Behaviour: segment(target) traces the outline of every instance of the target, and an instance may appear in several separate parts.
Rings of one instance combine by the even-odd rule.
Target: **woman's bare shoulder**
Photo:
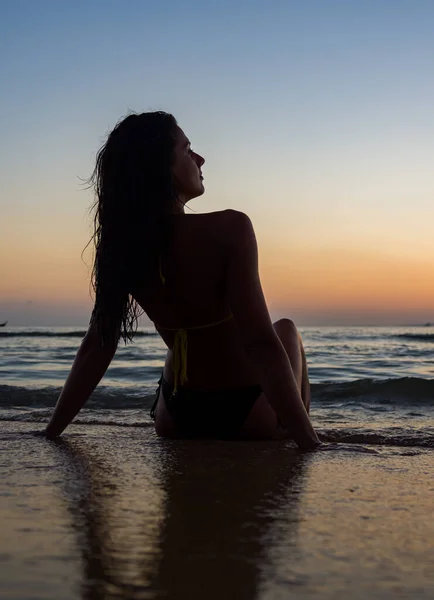
[[[213,252],[219,252],[218,248],[225,254],[229,253],[230,255],[241,246],[249,245],[250,241],[256,239],[250,218],[244,213],[240,211],[232,209],[224,210],[206,213],[193,214],[189,215],[184,221],[185,226],[184,231],[184,236],[192,243],[194,239],[201,246],[213,248]]]
[[[201,225],[214,229],[218,226],[218,230],[224,234],[228,232],[227,228],[231,228],[232,231],[241,230],[252,227],[250,218],[243,212],[233,209],[224,209],[226,210],[217,211],[195,215],[201,221]]]
[[[216,244],[221,248],[223,252],[231,254],[236,251],[241,246],[249,245],[249,241],[255,241],[255,235],[252,223],[248,215],[240,211],[232,209],[227,209],[210,213],[203,213],[197,216],[203,217],[199,226],[203,235],[209,240]]]
[[[231,221],[248,218],[246,214],[240,211],[233,209],[225,209],[223,210],[210,212],[208,213],[202,213],[198,215],[209,220],[218,220]]]

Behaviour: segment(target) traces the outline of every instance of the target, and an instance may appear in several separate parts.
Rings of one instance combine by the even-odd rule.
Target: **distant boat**
[[[0,327],[3,327],[7,325],[7,321],[6,321],[2,323],[0,323]]]

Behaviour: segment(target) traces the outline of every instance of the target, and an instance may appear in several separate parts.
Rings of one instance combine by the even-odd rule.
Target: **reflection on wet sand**
[[[309,458],[277,443],[271,444],[155,441],[149,457],[149,446],[126,460],[118,448],[110,454],[100,447],[96,449],[81,441],[61,441],[57,444],[66,468],[65,489],[83,567],[82,599],[128,598],[132,600],[159,597],[195,599],[240,598],[248,600],[256,598],[264,582],[273,577],[273,545],[278,542],[279,533],[292,537],[296,545],[298,502]]]
[[[287,509],[296,514],[298,496],[302,484],[305,456],[292,456],[278,444],[196,444],[190,443],[173,448],[170,461],[165,471],[166,503],[165,510],[166,514],[161,537],[162,554],[155,573],[155,588],[171,597],[195,599],[233,598],[254,599],[257,594],[268,559],[273,536],[271,528]]]

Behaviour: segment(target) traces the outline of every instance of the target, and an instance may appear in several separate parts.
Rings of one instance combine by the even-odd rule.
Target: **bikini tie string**
[[[178,382],[182,385],[188,380],[187,375],[187,356],[188,340],[187,331],[184,329],[178,329],[175,334],[173,349],[174,386],[173,391],[174,395],[177,391],[178,387]]]

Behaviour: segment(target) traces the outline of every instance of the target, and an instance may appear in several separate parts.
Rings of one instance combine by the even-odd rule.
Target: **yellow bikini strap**
[[[207,328],[216,326],[228,321],[233,318],[233,314],[231,312],[231,314],[224,318],[216,322],[211,323],[203,325],[195,326],[187,328],[191,330],[205,329]]]
[[[187,375],[187,355],[188,339],[186,329],[180,329],[175,332],[173,351],[174,384],[173,393],[176,393],[178,386],[178,382],[182,385],[188,380]]]

